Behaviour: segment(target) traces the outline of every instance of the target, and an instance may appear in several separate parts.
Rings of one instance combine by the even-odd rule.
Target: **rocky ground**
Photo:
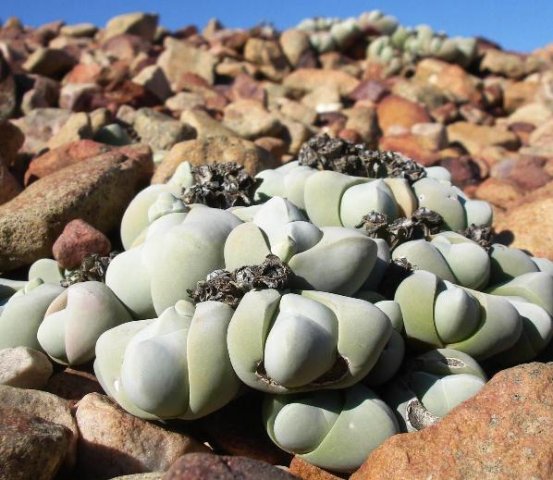
[[[545,47],[530,54],[509,53],[487,40],[477,39],[474,53],[462,61],[417,51],[392,69],[390,59],[367,54],[367,46],[383,32],[382,22],[333,30],[301,28],[278,32],[265,24],[248,30],[227,29],[212,20],[201,32],[193,25],[171,33],[159,26],[156,15],[132,14],[112,19],[105,28],[56,22],[33,29],[24,27],[17,19],[8,19],[0,29],[0,273],[20,279],[29,263],[53,255],[64,268],[73,268],[90,252],[105,254],[121,247],[117,233],[123,212],[134,195],[148,183],[164,183],[184,159],[194,164],[237,161],[252,174],[295,158],[302,144],[318,132],[403,153],[424,165],[443,165],[451,171],[454,183],[472,197],[489,201],[494,207],[497,239],[553,260],[553,48]],[[333,479],[337,477],[273,447],[260,425],[249,420],[261,403],[253,392],[200,421],[156,424],[133,417],[107,398],[88,367],[78,370],[55,368],[43,353],[24,348],[0,350],[0,479],[105,479],[125,477],[130,479],[275,478]],[[553,365],[535,362],[498,373],[477,396],[461,405],[436,425],[416,433],[394,436],[377,449],[352,479],[402,478],[495,479],[504,478],[552,478],[553,446],[550,433],[553,422]]]

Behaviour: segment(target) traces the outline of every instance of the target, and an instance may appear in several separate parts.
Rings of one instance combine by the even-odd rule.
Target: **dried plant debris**
[[[195,181],[194,185],[185,189],[183,193],[183,201],[188,204],[199,203],[215,208],[225,209],[236,206],[252,206],[255,190],[259,185],[261,181],[250,176],[241,164],[234,162],[223,163],[211,164],[198,166],[191,169]]]
[[[207,301],[219,301],[227,304],[233,308],[237,307],[242,297],[250,290],[268,288],[280,290],[287,289],[292,276],[292,270],[275,255],[269,254],[261,265],[245,266],[231,272],[221,269],[210,273],[205,281],[199,281],[195,290],[188,290],[189,295],[195,303]]]
[[[387,151],[383,152],[371,149],[362,144],[353,144],[339,138],[331,138],[326,134],[313,137],[302,145],[298,156],[299,164],[322,170],[331,170],[350,175],[371,178],[378,178],[395,177],[404,178],[412,183],[426,176],[426,172],[424,168],[412,160],[396,152]]]
[[[489,253],[492,243],[493,232],[491,227],[483,226],[478,226],[472,223],[468,228],[459,232],[461,234],[470,239],[474,241]]]
[[[365,228],[368,236],[372,238],[380,238],[385,240],[392,249],[405,242],[417,239],[428,239],[430,236],[439,232],[443,224],[443,219],[441,215],[425,207],[421,207],[414,211],[411,217],[400,217],[390,222],[386,214],[375,211],[370,212],[362,218],[356,228]]]
[[[417,399],[411,399],[406,406],[406,419],[409,426],[413,429],[417,431],[421,430],[437,423],[441,419],[426,409],[426,407]]]
[[[90,281],[97,281],[105,283],[105,277],[107,269],[111,261],[119,252],[114,252],[109,253],[109,256],[101,256],[98,254],[92,254],[85,257],[82,262],[79,268],[72,270],[67,270],[64,275],[64,278],[60,282],[63,287],[68,287],[76,283]]]

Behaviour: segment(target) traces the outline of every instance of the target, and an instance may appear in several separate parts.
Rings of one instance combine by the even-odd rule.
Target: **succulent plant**
[[[390,75],[398,73],[406,67],[410,66],[422,58],[432,57],[452,63],[457,63],[463,66],[469,65],[476,58],[476,38],[450,37],[436,33],[430,27],[423,25],[414,28],[398,27],[393,33],[379,36],[371,40],[367,48],[367,58],[381,63],[386,66],[386,73]]]
[[[299,293],[281,293],[273,288],[246,293],[233,316],[228,329],[228,351],[233,368],[240,379],[248,386],[265,392],[281,394],[323,389],[337,389],[351,386],[367,375],[376,363],[391,335],[392,327],[390,320],[383,311],[366,301],[325,292],[303,291]]]
[[[229,271],[246,265],[259,264],[270,254],[276,255],[289,266],[293,273],[290,287],[298,289],[313,289],[349,295],[357,291],[367,279],[376,261],[377,255],[377,246],[375,242],[359,232],[341,227],[327,227],[319,228],[308,221],[298,208],[285,199],[274,197],[261,206],[247,212],[252,214],[251,220],[238,226],[229,234],[224,247],[225,264]],[[238,209],[232,212],[246,220],[246,215]]]
[[[422,349],[441,348],[452,348],[468,354],[478,360],[484,360],[511,348],[521,336],[523,329],[522,319],[513,305],[505,298],[459,287],[449,282],[441,280],[434,274],[426,271],[418,270],[405,279],[398,287],[394,299],[400,304],[407,343],[414,348]]]
[[[166,309],[159,318],[125,323],[103,333],[97,341],[94,368],[97,377],[105,391],[126,410],[132,414],[145,419],[166,419],[171,418],[194,419],[208,414],[220,408],[234,398],[240,387],[240,383],[230,364],[227,348],[227,330],[234,310],[224,303],[211,301],[199,303],[195,307],[188,301],[178,301],[174,306]]]
[[[429,351],[406,362],[405,373],[386,385],[382,394],[383,398],[396,414],[402,430],[408,432],[417,431],[435,423],[452,409],[478,392],[486,382],[486,375],[476,361],[471,357],[463,352],[447,348]]]
[[[340,226],[355,227],[372,210],[385,214],[392,220],[400,216],[410,217],[417,208],[425,207],[441,215],[445,228],[456,231],[463,230],[472,224],[485,227],[492,224],[492,209],[487,202],[469,199],[461,190],[451,184],[449,173],[441,167],[424,168],[408,158],[396,152],[379,152],[361,144],[355,145],[340,139],[332,139],[325,134],[312,138],[302,146],[298,159],[273,170],[264,170],[256,176],[263,181],[256,192],[256,200],[262,201],[273,196],[280,196],[286,198],[305,211],[312,222],[319,226]]]
[[[37,338],[37,332],[47,310],[52,301],[65,290],[58,284],[44,283],[41,279],[37,278],[26,283],[24,287],[19,289],[9,297],[2,310],[0,317],[0,349],[12,347],[24,346],[38,350],[42,350]]]
[[[96,281],[89,281],[73,284],[62,292],[51,302],[37,331],[37,338],[43,350],[58,363],[69,365],[77,365],[85,363],[93,359],[96,341],[103,332],[118,325],[132,320],[130,314],[106,285]]]
[[[109,266],[106,275],[106,283],[129,310],[136,319],[152,318],[174,304],[179,300],[187,298],[187,291],[195,288],[197,281],[205,279],[208,273],[224,267],[224,245],[229,234],[241,221],[230,212],[199,205],[192,205],[188,213],[179,212],[166,214],[154,221],[143,235],[144,242],[116,256]]]
[[[325,469],[341,472],[350,472],[356,469],[363,463],[370,452],[399,430],[398,424],[391,409],[371,390],[360,383],[349,388],[340,390],[313,392],[295,395],[268,395],[264,403],[264,417],[267,433],[274,443],[282,449],[295,454],[310,463]]]
[[[402,244],[393,250],[392,259],[404,258],[417,269],[429,271],[444,280],[466,287],[474,289],[482,289],[488,285],[491,265],[490,258],[485,250],[475,242],[455,232],[447,231],[432,236],[430,242],[424,239],[412,240]]]

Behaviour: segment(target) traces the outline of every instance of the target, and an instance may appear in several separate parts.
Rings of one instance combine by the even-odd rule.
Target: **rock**
[[[376,112],[377,112],[379,126],[385,135],[389,129],[396,126],[400,126],[409,129],[414,125],[418,123],[427,123],[432,121],[424,107],[416,103],[395,95],[388,95],[378,103]]]
[[[111,480],[162,480],[164,472],[152,472],[148,473],[144,473],[128,475],[120,476],[112,478]]]
[[[209,52],[195,47],[184,42],[167,37],[164,44],[165,48],[163,52],[158,59],[157,64],[161,67],[175,92],[182,90],[183,75],[186,73],[193,73],[205,79],[209,84],[213,84],[214,80],[214,70],[215,66],[218,62],[216,57]]]
[[[32,111],[24,117],[10,121],[15,125],[23,132],[25,139],[24,143],[19,152],[34,155],[35,155],[47,147],[48,140],[59,132],[62,127],[67,121],[71,114],[70,112],[60,109],[54,108],[39,108]]]
[[[47,48],[41,47],[34,51],[27,59],[23,65],[23,69],[29,72],[54,78],[60,77],[67,72],[77,63],[75,59],[64,50],[59,49]]]
[[[68,401],[72,406],[79,401],[86,395],[92,393],[96,393],[103,394],[104,392],[97,379],[93,374],[84,371],[67,368],[61,372],[54,374],[48,381],[45,390],[55,395]]]
[[[2,480],[53,480],[63,463],[67,453],[71,436],[71,432],[63,426],[35,416],[31,413],[25,414],[16,409],[4,406],[0,408],[0,463],[1,467],[0,476]]]
[[[416,73],[412,80],[415,82],[425,83],[440,90],[451,100],[458,103],[462,103],[467,102],[477,104],[481,98],[481,83],[477,78],[467,73],[463,68],[458,65],[452,64],[431,58],[427,58],[418,63],[416,69]]]
[[[474,195],[479,199],[484,200],[496,206],[505,207],[512,202],[516,201],[523,195],[523,191],[511,182],[507,180],[492,178],[488,178],[478,186]]]
[[[374,103],[378,103],[388,94],[388,90],[385,84],[376,80],[364,80],[350,93],[349,97],[353,100],[358,101],[367,100]]]
[[[286,143],[281,138],[271,137],[260,137],[254,141],[255,145],[267,151],[275,158],[281,162],[282,157],[287,153],[288,149]]]
[[[140,73],[133,78],[132,81],[144,87],[156,96],[159,100],[164,101],[172,94],[171,88],[166,76],[162,69],[157,65],[149,65],[140,71]]]
[[[362,467],[351,476],[351,480],[446,478],[451,480],[472,479],[491,479],[495,480],[551,478],[553,466],[548,460],[553,457],[553,444],[550,433],[553,426],[553,413],[551,406],[553,399],[553,364],[531,363],[501,371],[475,396],[454,409],[438,423],[419,432],[393,436],[371,453]]]
[[[76,418],[80,433],[77,469],[84,474],[82,478],[97,479],[109,479],[118,475],[158,471],[165,471],[181,456],[187,453],[209,451],[206,447],[189,436],[168,431],[158,426],[127,413],[107,397],[96,393],[91,393],[83,398],[77,405]]]
[[[234,480],[238,479],[245,480],[292,480],[297,478],[281,469],[260,461],[245,457],[229,456],[221,456],[205,453],[194,453],[183,456],[174,463],[162,479],[165,480],[199,480],[203,479]]]
[[[22,188],[21,187],[15,178],[10,172],[0,157],[0,205],[1,205],[11,200],[17,196],[21,192]]]
[[[80,265],[86,256],[93,254],[98,254],[102,256],[107,256],[111,250],[111,244],[108,238],[104,234],[79,218],[68,222],[62,233],[56,240],[52,248],[53,256],[58,263],[60,267],[67,269],[75,269]]]
[[[35,182],[14,199],[0,207],[0,271],[4,271],[34,262],[40,258],[48,257],[54,242],[69,221],[76,218],[81,218],[104,233],[114,228],[118,228],[123,212],[138,190],[148,181],[153,169],[151,150],[143,144],[131,147],[123,147],[65,168]]]
[[[278,117],[283,126],[285,131],[280,135],[288,145],[288,152],[293,155],[298,153],[303,143],[309,139],[313,134],[311,130],[302,123],[280,116]]]
[[[301,62],[303,56],[311,50],[308,34],[302,30],[294,29],[287,29],[280,36],[280,45],[288,61],[292,66],[297,67]]]
[[[223,125],[236,133],[242,137],[248,139],[252,139],[264,136],[277,136],[281,130],[282,126],[277,117],[266,110],[260,102],[253,100],[239,100],[230,104],[225,108],[224,113]]]
[[[105,74],[106,70],[100,64],[96,63],[78,63],[64,78],[64,82],[71,83],[97,83],[100,79]]]
[[[459,107],[458,111],[462,119],[463,119],[470,123],[481,125],[494,125],[495,121],[494,117],[482,109],[477,107],[472,104],[464,104]]]
[[[553,118],[553,111],[544,104],[536,102],[528,103],[520,107],[516,110],[508,117],[507,122],[509,126],[518,123],[527,123],[537,127],[541,126]]]
[[[123,34],[131,34],[139,37],[146,41],[151,42],[154,38],[158,22],[158,15],[138,12],[139,13],[133,13],[125,14],[114,17],[109,20],[104,31],[104,40]]]
[[[84,112],[72,114],[55,135],[51,137],[47,144],[50,149],[56,148],[68,143],[77,141],[83,139],[91,138],[93,134],[90,121],[90,118],[88,114]]]
[[[331,112],[340,111],[343,107],[340,94],[338,88],[334,85],[322,85],[307,93],[301,100],[302,104],[314,110],[316,113],[321,114]]]
[[[8,166],[12,165],[16,163],[17,155],[24,142],[24,136],[21,130],[13,124],[9,122],[4,122],[0,121],[0,157],[5,163]]]
[[[4,57],[3,53],[0,50],[0,122],[10,118],[15,109],[17,104],[16,95],[16,85],[10,68]]]
[[[439,161],[440,156],[438,151],[434,149],[434,142],[422,136],[413,135],[412,133],[401,133],[403,134],[382,137],[379,142],[379,146],[380,150],[386,150],[397,151],[420,163],[425,166],[429,166],[434,164]]]
[[[61,89],[59,97],[59,106],[65,110],[80,111],[88,110],[91,102],[91,98],[94,93],[100,92],[100,87],[94,83],[66,83]]]
[[[26,347],[16,347],[14,348],[6,348],[0,350],[0,384],[19,388],[38,389],[42,389],[46,384],[53,371],[52,364],[47,356],[42,352]]]
[[[237,136],[236,132],[226,127],[203,110],[184,110],[180,117],[180,122],[190,127],[195,130],[197,139],[202,139],[222,136],[233,137]]]
[[[551,119],[540,125],[531,133],[528,140],[530,148],[523,149],[522,153],[537,155],[553,156],[553,117]]]
[[[497,178],[509,180],[519,187],[523,191],[533,191],[547,184],[552,178],[546,171],[546,166],[548,162],[547,158],[521,155],[514,157],[506,158],[495,164],[492,169],[492,175]]]
[[[342,113],[346,115],[347,119],[345,126],[346,129],[354,130],[359,134],[362,141],[371,144],[376,144],[379,133],[376,112],[374,108],[366,107],[356,107],[343,110]]]
[[[291,73],[284,79],[283,84],[285,87],[303,92],[307,92],[312,91],[324,85],[336,89],[341,96],[347,96],[357,88],[360,83],[358,79],[340,70],[323,70],[311,68],[300,68]]]
[[[249,62],[261,66],[262,71],[269,77],[274,77],[273,69],[263,69],[264,66],[270,66],[277,71],[283,71],[287,70],[288,63],[284,54],[277,40],[267,40],[254,37],[250,37],[246,43],[244,49],[244,59]]]
[[[247,457],[272,464],[288,465],[291,455],[276,447],[267,434],[262,424],[259,420],[262,416],[262,399],[260,395],[251,393],[239,397],[223,408],[199,420],[199,425],[209,443],[219,452],[224,454]]]
[[[446,148],[448,144],[447,133],[446,129],[442,124],[438,123],[420,123],[414,124],[411,128],[411,133],[419,137],[423,137],[431,143],[433,150],[440,150]]]
[[[136,113],[133,123],[133,127],[140,138],[141,142],[149,145],[155,150],[168,150],[177,143],[194,137],[192,130],[188,128],[180,122],[167,115],[161,113],[149,108],[141,108]]]
[[[77,38],[90,37],[94,36],[98,29],[94,24],[90,23],[78,23],[80,24],[66,25],[62,26],[60,31],[61,35]]]
[[[85,139],[63,145],[33,159],[25,173],[24,182],[26,186],[35,181],[68,166],[109,151],[113,149],[111,146]]]
[[[494,218],[494,226],[497,233],[510,232],[507,236],[515,238],[511,246],[527,250],[535,256],[553,259],[553,221],[550,213],[553,207],[553,183],[550,183],[515,202],[511,203],[507,211],[497,213]]]
[[[463,190],[480,182],[481,180],[481,176],[479,166],[471,157],[464,155],[463,156],[449,157],[443,158],[440,162],[440,166],[444,167],[451,173],[451,182],[456,186]]]
[[[37,417],[43,420],[57,424],[62,426],[69,431],[68,444],[65,450],[65,456],[63,460],[64,468],[70,470],[75,463],[78,433],[77,425],[72,415],[68,405],[63,399],[49,393],[37,390],[25,389],[8,386],[0,385],[0,402],[1,408],[18,410],[26,415]]]
[[[338,480],[341,478],[336,476],[331,473],[326,471],[307,462],[298,456],[294,456],[290,464],[290,473],[304,480]]]
[[[255,80],[249,75],[242,73],[236,76],[228,95],[234,100],[244,99],[255,100],[263,104],[266,102],[266,92],[261,83]]]
[[[252,142],[236,137],[222,137],[214,137],[193,140],[176,144],[157,168],[152,179],[152,183],[164,183],[168,181],[175,171],[178,165],[184,161],[188,161],[195,166],[207,163],[215,163],[236,162],[244,166],[251,176],[264,169],[277,167],[279,163],[264,150],[259,148]]]
[[[281,113],[286,117],[302,123],[306,125],[313,125],[317,118],[317,112],[312,108],[302,103],[283,98],[279,100],[278,105]]]
[[[524,76],[527,72],[525,58],[520,54],[510,53],[495,49],[487,49],[480,65],[480,70],[487,71],[513,79],[518,79]]]
[[[527,103],[533,102],[539,87],[539,84],[526,81],[508,83],[503,90],[503,107],[507,113],[511,113],[523,105]]]
[[[519,146],[519,141],[516,135],[503,127],[497,126],[491,126],[477,125],[466,122],[457,122],[447,126],[447,133],[450,144],[457,142],[463,145],[469,153],[474,154],[483,148],[490,146],[499,146],[513,150]]]
[[[57,107],[58,105],[60,94],[60,83],[47,77],[41,76],[37,76],[33,88],[25,93],[21,101],[21,109],[23,113],[27,115],[33,110],[39,108]]]
[[[186,110],[192,110],[198,107],[203,107],[205,103],[202,95],[198,93],[194,92],[180,92],[175,95],[167,99],[164,105],[169,109],[174,112],[182,112]]]

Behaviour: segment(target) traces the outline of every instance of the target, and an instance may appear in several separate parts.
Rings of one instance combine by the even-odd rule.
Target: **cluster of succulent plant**
[[[355,470],[378,444],[399,431],[422,429],[477,392],[487,380],[481,365],[504,366],[532,360],[548,346],[553,335],[553,262],[492,242],[490,236],[491,210],[488,204],[471,200],[451,184],[447,171],[439,167],[424,168],[397,153],[376,151],[323,136],[313,139],[302,148],[298,160],[250,178],[238,165],[193,167],[184,161],[167,184],[147,186],[129,205],[121,223],[121,238],[125,251],[111,258],[87,258],[76,272],[62,272],[54,260],[42,259],[31,266],[27,283],[0,279],[0,348],[23,345],[43,350],[57,363],[76,365],[94,360],[94,370],[106,393],[132,414],[148,419],[197,419],[227,405],[247,387],[264,393],[264,421],[269,436],[278,446],[324,468],[344,472]]]
[[[320,53],[338,49],[347,49],[356,39],[365,38],[368,44],[367,51],[367,58],[381,63],[386,66],[388,74],[396,74],[419,59],[429,57],[434,57],[449,62],[467,66],[473,61],[476,55],[476,39],[471,37],[449,37],[443,33],[438,33],[426,25],[420,25],[412,28],[401,26],[393,16],[385,15],[378,10],[362,13],[358,18],[353,17],[345,19],[317,17],[304,20],[296,27],[309,33],[310,42],[313,48]]]

